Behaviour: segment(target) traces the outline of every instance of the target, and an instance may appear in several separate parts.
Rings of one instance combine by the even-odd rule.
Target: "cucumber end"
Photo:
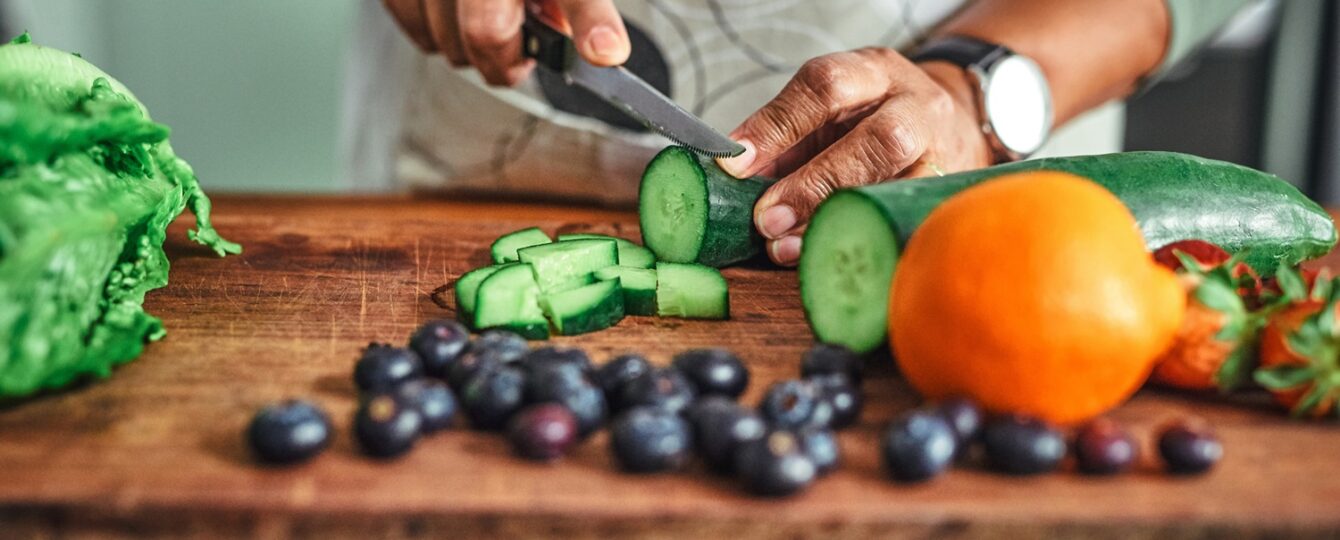
[[[694,262],[701,251],[708,220],[708,192],[706,176],[696,156],[684,147],[671,146],[657,154],[648,165],[642,177],[639,195],[639,216],[644,245],[654,253],[659,260],[682,263]]]
[[[802,254],[798,265],[801,299],[807,319],[818,341],[843,345],[857,352],[869,352],[884,343],[887,333],[887,315],[890,283],[898,256],[898,241],[893,231],[893,226],[876,203],[855,192],[839,191],[820,206],[813,217],[804,237]]]

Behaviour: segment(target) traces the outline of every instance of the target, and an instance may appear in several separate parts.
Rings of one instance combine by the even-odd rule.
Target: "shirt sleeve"
[[[1168,8],[1170,21],[1170,34],[1168,46],[1163,60],[1156,71],[1147,78],[1151,81],[1157,80],[1178,63],[1196,51],[1207,42],[1241,9],[1255,2],[1257,0],[1165,0]]]

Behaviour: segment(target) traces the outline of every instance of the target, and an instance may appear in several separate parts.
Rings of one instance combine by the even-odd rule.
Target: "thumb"
[[[616,66],[626,62],[631,52],[631,44],[623,21],[612,0],[551,0],[557,3],[559,9],[571,27],[573,40],[579,53],[587,61],[599,66]]]

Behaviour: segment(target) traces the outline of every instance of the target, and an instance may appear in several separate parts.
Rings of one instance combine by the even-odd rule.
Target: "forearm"
[[[1171,26],[1166,0],[980,0],[974,2],[940,28],[937,33],[965,35],[1004,45],[1035,60],[1046,74],[1052,94],[1055,123],[1060,125],[1084,111],[1109,100],[1124,97],[1136,89],[1140,81],[1158,68],[1167,50]]]

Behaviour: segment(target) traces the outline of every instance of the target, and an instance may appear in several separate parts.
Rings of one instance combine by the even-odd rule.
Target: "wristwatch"
[[[1030,58],[1016,53],[1004,46],[965,36],[947,36],[925,43],[911,58],[914,62],[944,61],[963,67],[975,81],[981,125],[997,162],[1013,161],[1025,158],[1037,151],[1050,135],[1053,118],[1051,95],[1047,81],[1039,65]]]

